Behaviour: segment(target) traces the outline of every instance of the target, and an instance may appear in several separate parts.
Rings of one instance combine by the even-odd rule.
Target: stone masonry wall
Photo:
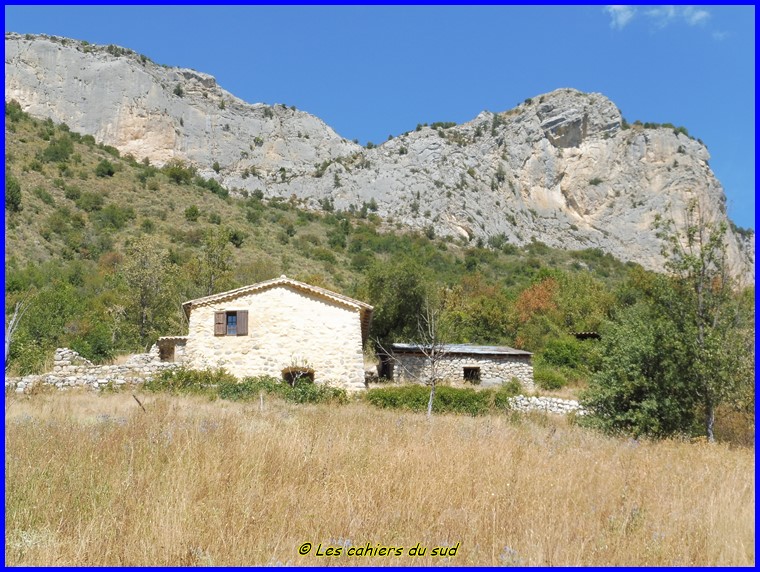
[[[115,386],[143,383],[162,370],[178,367],[181,364],[169,362],[161,362],[158,353],[158,348],[154,345],[149,353],[132,355],[123,365],[95,365],[69,348],[58,348],[55,353],[53,371],[45,374],[6,378],[5,383],[6,391],[10,389],[18,393],[28,393],[35,385],[42,384],[52,385],[60,389],[75,387],[84,387],[97,390],[111,384]]]
[[[463,377],[464,367],[480,367],[480,387],[492,387],[504,384],[514,378],[519,380],[526,391],[534,390],[533,370],[530,360],[530,356],[481,356],[454,354],[443,356],[437,364],[438,378],[456,383],[466,383]],[[404,354],[395,354],[394,377],[400,381],[416,381],[429,377],[430,365],[428,359],[423,356]]]
[[[313,367],[315,383],[334,382],[351,391],[365,390],[360,314],[358,310],[318,296],[288,287],[280,286],[191,308],[184,364],[196,369],[223,367],[237,377],[269,375],[280,379],[283,369],[292,366]],[[248,310],[248,336],[214,336],[214,312]]]
[[[512,408],[518,411],[539,411],[562,414],[574,413],[577,415],[587,415],[587,410],[576,401],[549,397],[540,397],[519,395],[508,399]]]

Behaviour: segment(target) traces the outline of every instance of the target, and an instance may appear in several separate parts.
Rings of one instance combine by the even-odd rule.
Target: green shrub
[[[237,248],[241,247],[247,235],[243,232],[237,229],[230,229],[229,232],[229,242]]]
[[[43,203],[50,205],[54,205],[55,201],[52,195],[46,190],[42,186],[38,186],[33,189],[33,194],[39,198]]]
[[[120,157],[120,153],[118,149],[115,147],[108,145],[102,144],[98,146],[107,153],[117,158]]]
[[[336,259],[335,255],[329,250],[323,247],[316,247],[311,250],[310,256],[312,259],[331,263],[335,263]]]
[[[548,390],[555,390],[560,389],[567,384],[567,380],[564,374],[559,369],[548,366],[543,366],[536,362],[534,369],[534,379],[536,383],[540,388]]]
[[[86,191],[82,193],[75,201],[76,206],[84,211],[91,212],[99,210],[103,207],[104,201],[103,196],[95,192]]]
[[[298,403],[346,403],[348,399],[346,391],[342,389],[305,381],[299,382],[292,386],[282,381],[270,376],[249,377],[238,383],[224,383],[219,385],[218,394],[220,398],[235,401],[251,401],[259,398],[259,394],[263,393],[277,396],[287,401]]]
[[[200,215],[200,211],[196,205],[190,205],[184,212],[185,219],[191,222],[196,222]]]
[[[26,118],[26,114],[22,111],[20,104],[15,100],[11,100],[6,103],[5,112],[6,117],[8,117],[11,122],[17,122],[22,119]]]
[[[115,167],[110,161],[103,159],[97,164],[95,172],[96,176],[105,178],[106,177],[112,177],[115,173]]]
[[[183,368],[162,371],[151,380],[144,384],[145,390],[156,392],[167,392],[173,394],[205,394],[214,395],[217,391],[216,387],[229,385],[237,382],[236,378],[222,368],[201,370],[194,370]]]
[[[109,204],[101,210],[94,216],[94,220],[100,228],[110,228],[116,230],[120,230],[130,221],[135,219],[135,210],[131,207],[122,207],[116,204]]]
[[[476,416],[503,411],[509,408],[509,398],[521,392],[521,384],[515,379],[497,389],[477,390],[469,388],[458,388],[446,386],[437,386],[433,403],[433,413],[452,413]],[[369,390],[366,395],[366,401],[380,408],[401,409],[418,412],[423,412],[427,410],[430,393],[430,388],[422,385],[406,385],[393,387],[377,388]]]
[[[8,172],[6,172],[5,187],[5,206],[8,212],[13,213],[19,212],[22,210],[21,203],[21,188],[17,179]]]
[[[583,357],[583,349],[579,340],[569,336],[550,339],[541,351],[540,357],[543,362],[549,365],[560,367],[565,367],[576,368],[582,365]]]
[[[405,386],[381,388],[370,389],[366,394],[366,400],[373,405],[381,408],[392,409],[403,409],[420,412],[425,411],[428,403],[430,391],[428,387],[420,385]]]
[[[70,138],[65,135],[59,138],[55,138],[51,139],[48,145],[42,152],[41,159],[46,162],[63,162],[67,161],[73,152],[73,144]]]
[[[172,159],[161,169],[171,181],[177,184],[189,184],[193,179],[196,173],[195,167],[188,165],[183,161],[179,159]]]

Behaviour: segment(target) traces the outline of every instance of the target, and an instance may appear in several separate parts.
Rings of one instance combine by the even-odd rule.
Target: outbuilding
[[[505,346],[493,346],[466,344],[442,344],[436,347],[433,353],[433,347],[416,344],[396,343],[391,345],[392,377],[398,381],[419,382],[430,378],[433,371],[438,379],[455,383],[479,385],[485,387],[499,386],[515,378],[520,381],[524,389],[529,391],[534,389],[533,370],[531,361],[532,353]]]

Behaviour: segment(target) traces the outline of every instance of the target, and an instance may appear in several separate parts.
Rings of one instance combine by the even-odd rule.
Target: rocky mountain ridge
[[[237,192],[260,190],[267,196],[296,197],[309,207],[375,211],[390,222],[436,234],[519,244],[534,240],[569,249],[598,248],[653,269],[662,269],[661,244],[651,227],[657,213],[680,222],[688,200],[698,199],[710,220],[726,221],[725,193],[710,169],[708,149],[679,127],[628,125],[615,105],[603,95],[562,88],[527,100],[510,111],[495,113],[484,111],[468,123],[423,126],[369,149],[342,138],[317,117],[284,105],[248,104],[221,88],[213,77],[193,70],[163,67],[128,49],[59,38],[6,34],[6,100],[16,100],[29,114],[53,119],[133,156],[159,164],[178,158],[196,165],[200,173]],[[728,230],[728,248],[732,268],[747,282],[754,276],[754,238]]]

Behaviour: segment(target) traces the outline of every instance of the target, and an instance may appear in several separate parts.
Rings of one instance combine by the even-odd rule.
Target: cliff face
[[[315,116],[281,105],[248,104],[219,87],[213,77],[192,70],[162,67],[133,52],[115,47],[92,46],[75,40],[6,34],[5,98],[17,100],[32,115],[53,118],[139,159],[146,157],[159,164],[176,157],[194,163],[205,177],[213,176],[229,189],[261,190],[268,196],[297,197],[315,208],[326,198],[338,209],[371,205],[380,215],[415,229],[433,228],[435,234],[486,238],[499,235],[518,245],[537,239],[553,246],[574,249],[594,247],[654,269],[662,269],[661,245],[651,226],[657,213],[681,222],[686,203],[697,198],[711,221],[726,221],[724,191],[708,166],[709,153],[703,144],[672,128],[624,125],[619,109],[603,95],[563,89],[529,99],[514,109],[499,113],[484,112],[466,124],[424,126],[368,150],[342,138]],[[728,230],[728,247],[731,266],[747,283],[754,278],[754,243]],[[216,162],[221,169],[218,174],[210,167]]]

